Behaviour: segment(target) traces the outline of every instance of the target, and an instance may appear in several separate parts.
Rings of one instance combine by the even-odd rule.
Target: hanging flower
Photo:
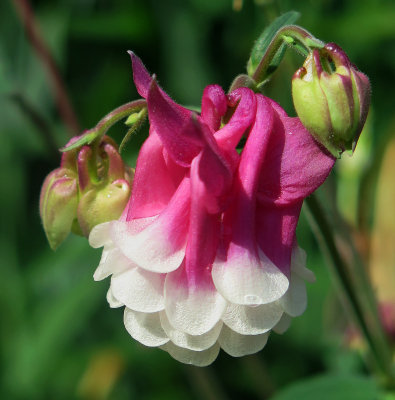
[[[164,349],[181,362],[202,366],[213,363],[221,347],[233,357],[256,353],[264,347],[271,329],[281,333],[287,329],[290,318],[302,314],[306,306],[305,280],[313,282],[314,276],[305,266],[305,254],[296,244],[295,231],[303,199],[323,183],[334,163],[334,158],[316,142],[297,118],[289,118],[277,103],[246,88],[239,88],[227,96],[218,85],[208,86],[203,93],[201,115],[175,104],[159,87],[136,56],[131,53],[135,85],[140,95],[147,100],[150,132],[139,153],[131,197],[120,220],[97,225],[88,237],[93,247],[104,247],[102,258],[94,276],[97,281],[112,275],[107,298],[111,307],[125,307],[124,324],[131,336],[145,345]],[[247,140],[240,155],[237,147],[243,136]]]

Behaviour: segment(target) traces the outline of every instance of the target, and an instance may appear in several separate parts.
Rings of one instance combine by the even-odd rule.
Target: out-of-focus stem
[[[342,256],[337,247],[332,229],[318,200],[315,195],[311,195],[306,200],[308,218],[311,226],[318,240],[320,246],[324,254],[328,260],[334,276],[342,291],[343,296],[350,307],[356,323],[365,339],[376,366],[385,377],[386,383],[389,387],[394,387],[395,383],[395,373],[392,366],[391,353],[388,343],[377,314],[377,306],[372,288],[367,278],[360,258],[356,255],[354,245],[351,249],[356,257],[358,263],[353,266],[348,265]],[[350,273],[360,275],[353,279]]]
[[[42,63],[47,72],[48,77],[59,113],[64,123],[68,128],[72,136],[80,132],[80,127],[75,113],[73,109],[60,73],[54,59],[39,32],[32,9],[28,0],[13,0],[16,9],[20,19],[26,32],[27,37]]]

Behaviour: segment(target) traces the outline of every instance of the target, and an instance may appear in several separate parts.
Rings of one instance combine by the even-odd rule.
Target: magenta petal
[[[289,277],[290,266],[292,250],[295,239],[295,232],[302,204],[302,200],[295,204],[285,207],[277,207],[274,205],[269,206],[265,204],[259,204],[256,213],[256,219],[257,239],[259,246],[265,254],[285,275]]]
[[[135,175],[133,183],[132,195],[127,207],[128,208],[127,219],[150,217],[159,214],[168,204],[176,189],[172,176],[167,167],[163,154],[163,146],[158,136],[155,132],[151,131],[150,135],[143,145],[138,156]]]
[[[189,178],[185,178],[182,182],[166,207],[156,218],[148,218],[134,219],[125,222],[121,221],[117,221],[112,227],[111,236],[114,243],[123,253],[138,266],[149,271],[163,273],[175,270],[179,267],[184,257],[187,238],[188,224],[190,204],[190,182]],[[150,220],[148,226],[146,220]],[[140,228],[144,224],[143,229]]]
[[[220,127],[221,121],[222,116],[224,116],[227,110],[227,99],[225,94],[222,88],[218,85],[208,85],[204,90],[202,99],[201,112],[201,116],[203,120],[213,131],[217,131]]]
[[[216,132],[215,136],[218,143],[219,147],[226,149],[235,149],[242,136],[254,121],[256,112],[256,98],[254,93],[251,89],[245,88],[239,88],[231,93],[229,96],[229,107],[236,107],[236,108],[229,122],[222,128]]]
[[[192,160],[199,152],[205,143],[202,139],[200,130],[195,127],[195,124],[191,123],[192,112],[179,106],[162,93],[155,81],[152,81],[147,100],[148,105],[149,119],[151,124],[151,128],[155,130],[159,136],[165,148],[174,161],[183,166],[189,166]]]
[[[268,155],[264,163],[260,180],[259,195],[260,200],[268,204],[289,204],[303,199],[309,195],[323,183],[334,165],[335,159],[322,146],[318,144],[304,127],[298,118],[289,118],[281,110],[277,115],[274,127],[274,132],[271,136],[269,146]],[[279,106],[272,102],[276,112]]]
[[[219,256],[213,265],[213,277],[216,287],[225,298],[233,303],[247,305],[267,304],[280,298],[288,288],[288,280],[257,246],[255,233],[256,219],[255,213],[256,205],[256,193],[262,164],[266,155],[268,142],[272,133],[273,119],[273,111],[268,101],[261,95],[257,95],[257,111],[255,121],[242,154],[235,183],[235,198],[232,208],[225,213],[224,221],[225,229],[231,232],[229,245],[224,260]]]
[[[129,55],[131,56],[133,73],[133,77],[136,88],[138,92],[145,100],[148,96],[149,89],[151,82],[152,78],[139,57],[135,55],[132,51],[128,51]]]
[[[261,167],[267,153],[267,147],[272,133],[273,119],[273,111],[265,97],[261,95],[257,95],[257,112],[255,121],[250,133],[241,157],[235,184],[236,199],[235,199],[231,217],[232,241],[246,248],[255,242],[255,219],[256,197],[257,188],[261,171]],[[256,251],[258,249],[253,247],[248,250]]]

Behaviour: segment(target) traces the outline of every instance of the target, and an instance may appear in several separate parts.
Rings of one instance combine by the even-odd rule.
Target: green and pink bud
[[[115,143],[109,137],[104,136],[99,143],[94,143],[65,152],[62,157],[61,166],[53,171],[47,176],[41,189],[40,202],[40,214],[45,232],[51,248],[55,250],[66,238],[70,232],[88,237],[91,230],[95,225],[119,218],[129,199],[131,191],[131,183],[133,179],[133,171],[124,165]],[[76,141],[78,137],[73,139],[68,143],[68,147]]]
[[[370,84],[368,78],[354,66],[341,48],[333,43],[329,43],[323,48],[313,50],[306,59],[304,65],[294,73],[292,84],[292,92],[295,109],[301,121],[314,137],[318,141],[328,149],[334,156],[338,157],[346,150],[354,150],[367,117],[370,100]]]
[[[125,166],[117,149],[111,142],[103,142],[99,149],[100,164],[96,171],[91,167],[95,162],[95,156],[92,150],[89,146],[84,146],[80,151],[78,157],[79,186],[80,192],[80,198],[77,212],[79,225],[84,236],[88,237],[90,232],[95,225],[119,218],[129,199],[131,192],[132,171]],[[97,176],[93,175],[97,172]]]
[[[78,195],[78,175],[77,170],[73,162],[76,153],[72,151],[63,154],[60,168],[54,169],[46,178],[41,189],[40,200],[40,214],[43,225],[50,247],[54,250],[63,242],[70,232],[77,217]]]

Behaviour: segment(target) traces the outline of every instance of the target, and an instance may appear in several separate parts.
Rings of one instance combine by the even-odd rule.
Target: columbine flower
[[[237,89],[227,97],[218,85],[208,86],[203,93],[201,114],[197,115],[173,102],[150,76],[139,59],[132,54],[134,80],[139,94],[147,100],[151,133],[139,152],[131,198],[120,220],[98,225],[92,230],[89,240],[93,247],[104,247],[102,258],[94,276],[97,281],[113,275],[107,297],[111,307],[125,306],[124,323],[131,336],[147,346],[157,346],[167,351],[179,361],[201,366],[210,364],[216,357],[221,346],[229,355],[238,356],[255,353],[264,347],[270,331],[285,332],[292,316],[300,315],[306,307],[306,293],[304,280],[312,281],[315,277],[305,266],[305,254],[296,244],[295,229],[303,200],[323,182],[334,164],[334,158],[318,145],[297,118],[289,118],[279,105],[269,99],[246,88]],[[243,135],[248,139],[240,156],[236,149]]]

